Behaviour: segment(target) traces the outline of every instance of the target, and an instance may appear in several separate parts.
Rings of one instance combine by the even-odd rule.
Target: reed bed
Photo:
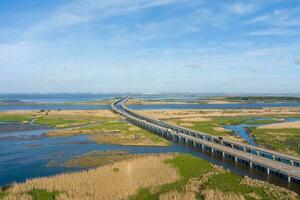
[[[180,177],[176,169],[166,163],[166,160],[173,158],[173,155],[169,154],[163,154],[161,155],[152,155],[135,159],[118,162],[114,164],[101,167],[92,170],[70,174],[63,174],[48,178],[40,178],[29,180],[24,183],[15,185],[9,190],[10,194],[5,200],[8,199],[12,200],[17,198],[19,200],[27,200],[28,198],[27,192],[36,189],[44,189],[48,191],[58,191],[62,192],[58,196],[58,200],[64,200],[68,199],[77,200],[90,200],[94,199],[109,200],[125,199],[134,194],[141,188],[147,188],[156,187],[164,184],[176,182]]]

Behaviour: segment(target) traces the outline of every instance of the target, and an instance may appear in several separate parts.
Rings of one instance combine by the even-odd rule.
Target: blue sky
[[[0,92],[149,92],[193,92],[260,93],[300,93],[300,2],[296,0],[254,0],[250,1],[216,0],[39,0],[20,0],[16,1],[0,0]]]

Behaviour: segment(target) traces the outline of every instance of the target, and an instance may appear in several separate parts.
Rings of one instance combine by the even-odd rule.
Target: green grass
[[[198,177],[207,172],[211,170],[212,170],[211,164],[208,162],[204,160],[198,158],[194,156],[187,154],[181,154],[172,159],[167,161],[167,163],[168,163],[175,167],[179,172],[179,173],[183,180],[189,180],[187,179]]]
[[[189,122],[193,124],[193,126],[187,127],[195,130],[207,133],[214,135],[222,136],[226,135],[231,134],[231,131],[218,131],[213,128],[220,127],[222,127],[226,125],[235,125],[245,123],[251,118],[247,117],[214,117],[210,119],[212,120],[207,121]],[[182,121],[178,120],[175,121],[179,126],[181,122],[182,124]]]
[[[48,190],[39,189],[35,189],[28,192],[28,193],[31,197],[34,200],[55,200],[59,193],[60,192],[55,191],[51,192],[46,191]]]
[[[154,144],[164,142],[170,144],[170,142],[169,142],[163,138],[160,137],[143,129],[134,130],[130,130],[130,127],[135,128],[137,128],[131,125],[130,126],[127,122],[117,121],[107,121],[100,124],[94,125],[89,126],[80,128],[80,130],[90,130],[94,131],[97,130],[114,131],[118,131],[122,132],[122,134],[130,136],[130,135],[134,135],[137,138],[141,138],[145,137],[150,139]]]
[[[130,154],[126,151],[116,150],[113,150],[109,151],[94,151],[81,155],[69,160],[65,163],[64,162],[63,166],[70,167],[79,167],[84,168],[97,167],[105,165],[114,163],[118,161],[120,161],[134,157],[135,156]]]
[[[0,191],[0,199],[4,199],[4,196],[5,198],[8,194],[8,192],[6,192]]]
[[[278,151],[290,153],[293,152],[298,155],[300,155],[300,130],[298,129],[293,128],[281,129],[258,129],[254,127],[250,127],[252,128],[248,128],[250,134],[255,136],[257,143],[262,145],[268,148]]]
[[[64,124],[69,125],[71,125],[75,123],[82,123],[82,120],[72,120],[61,118],[54,118],[42,117],[38,117],[35,122],[37,124],[53,126],[66,125]]]
[[[34,116],[28,115],[3,115],[1,116],[0,117],[0,122],[29,122],[33,117]]]
[[[86,119],[84,118],[80,119],[80,117],[79,117],[75,119],[70,119],[62,117],[49,117],[45,116],[47,117],[38,117],[35,122],[37,124],[46,125],[56,127],[61,127],[59,126],[66,127],[70,127],[74,126],[87,124],[91,123],[95,121],[100,121],[103,119],[99,118],[92,118]]]
[[[273,118],[271,119],[260,120],[258,119],[259,120],[247,121],[246,124],[260,125],[258,124],[268,124],[280,122],[283,120],[277,118]]]
[[[193,156],[188,154],[179,154],[175,158],[165,161],[169,164],[175,167],[178,171],[181,177],[179,181],[175,182],[176,183],[167,184],[160,186],[156,192],[152,193],[150,192],[150,188],[141,188],[137,194],[130,198],[132,200],[157,200],[159,199],[159,195],[165,193],[169,191],[176,190],[181,191],[191,177],[192,178],[198,177],[212,170],[210,163],[206,161]]]
[[[160,195],[174,190],[179,191],[183,191],[184,187],[191,178],[195,178],[200,177],[208,172],[212,172],[214,170],[209,162],[193,156],[188,154],[178,154],[175,158],[165,161],[169,164],[175,167],[178,171],[182,179],[174,183],[168,184],[163,185],[156,189],[152,190],[149,188],[141,188],[137,194],[128,199],[132,200],[158,200]],[[236,175],[232,173],[225,172],[221,173],[215,173],[208,177],[208,180],[200,185],[200,191],[207,189],[211,189],[219,191],[226,193],[231,192],[229,193],[239,194],[244,196],[246,200],[254,200],[253,194],[260,199],[267,200],[271,200],[282,199],[283,196],[286,196],[288,200],[290,194],[276,188],[275,189],[268,185],[259,185],[255,184],[249,186],[245,184],[241,183],[243,177]],[[196,194],[197,199],[203,199],[201,194]]]

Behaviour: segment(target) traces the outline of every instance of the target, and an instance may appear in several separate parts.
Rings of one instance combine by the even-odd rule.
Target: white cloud
[[[294,63],[298,65],[300,65],[300,57],[296,57],[298,58],[295,58]]]
[[[33,57],[34,57],[38,56],[39,48],[33,43],[25,41],[21,42],[19,42],[8,44],[0,43],[0,66],[4,67],[16,65],[16,66],[24,64],[28,62],[32,61]]]
[[[259,23],[277,26],[284,26],[282,27],[289,26],[299,26],[300,24],[300,7],[296,8],[275,10],[270,13],[258,16],[257,16],[249,21],[248,23]]]
[[[48,16],[48,18],[42,20],[37,24],[32,27],[30,33],[33,34],[43,31],[70,26],[98,19],[104,18],[110,16],[116,16],[130,13],[131,12],[136,12],[143,9],[160,6],[173,3],[179,0],[129,0],[125,1],[121,0],[113,0],[115,1],[107,0],[85,0],[87,1],[76,0],[59,8]]]
[[[238,4],[231,5],[230,8],[231,11],[237,14],[243,15],[251,13],[255,11],[256,9],[256,7],[252,4],[246,4],[236,3]]]

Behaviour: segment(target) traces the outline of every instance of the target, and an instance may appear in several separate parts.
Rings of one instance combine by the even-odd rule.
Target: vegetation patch
[[[72,173],[63,174],[50,177],[39,178],[28,180],[25,183],[13,185],[9,198],[12,199],[27,199],[28,193],[29,191],[32,195],[39,196],[44,195],[45,190],[48,191],[62,191],[56,198],[63,199],[78,199],[82,200],[99,199],[126,199],[137,192],[139,188],[148,188],[154,186],[158,186],[175,182],[179,179],[179,176],[176,169],[165,163],[166,160],[172,158],[174,154],[163,154],[155,155],[151,155],[144,155],[133,159],[125,160],[93,169]],[[52,193],[46,193],[48,196]]]
[[[165,193],[172,191],[182,191],[189,180],[189,179],[199,177],[210,171],[213,169],[210,163],[204,160],[200,159],[188,154],[180,154],[176,156],[175,157],[175,158],[168,160],[166,162],[177,169],[179,173],[181,178],[177,182],[163,185],[158,188],[155,189],[154,192],[151,192],[151,188],[141,188],[138,193],[130,198],[132,200],[150,200],[159,199],[159,196]]]
[[[8,192],[0,191],[0,199],[4,199],[4,196],[5,198],[8,194]]]
[[[263,129],[252,127],[247,129],[249,130],[249,131],[252,136],[254,136],[255,140],[260,144],[266,147],[274,150],[283,152],[300,156],[300,138],[299,129],[285,128],[287,129]]]
[[[51,192],[46,191],[48,190],[40,189],[34,189],[26,193],[29,195],[30,195],[33,200],[56,200],[57,195],[58,197],[59,192],[55,191]]]
[[[13,122],[24,123],[28,123],[31,119],[35,118],[31,115],[15,115],[7,114],[3,114],[1,115],[0,116],[0,122]]]
[[[108,120],[95,124],[93,124],[82,127],[75,128],[64,130],[57,130],[49,132],[48,135],[53,136],[66,136],[79,135],[84,134],[89,135],[90,138],[98,143],[111,144],[125,145],[140,146],[166,146],[171,145],[169,141],[145,130],[134,126],[127,123],[127,122],[116,120],[106,119]]]
[[[230,193],[237,194],[244,197],[244,199],[264,199],[268,200],[279,199],[298,199],[296,194],[292,192],[287,192],[288,190],[275,186],[259,181],[252,181],[252,179],[240,177],[231,173],[222,173],[220,174],[215,174],[209,177],[208,181],[204,184],[204,188],[208,189],[207,188],[226,193]]]
[[[251,124],[255,125],[264,124],[268,124],[280,122],[283,120],[279,118],[269,118],[271,119],[266,119],[260,120],[260,119],[248,121],[247,120],[246,124]]]
[[[154,200],[163,199],[167,200],[176,199],[243,199],[249,200],[258,199],[270,200],[299,199],[297,194],[286,189],[263,182],[241,177],[225,171],[219,167],[213,166],[208,162],[190,155],[180,154],[174,158],[166,161],[177,169],[181,177],[181,179],[174,183],[166,184],[156,188],[141,188],[138,193],[130,198],[136,200]]]
[[[115,162],[120,161],[131,158],[136,157],[137,156],[130,154],[126,151],[119,151],[115,150],[117,151],[94,151],[77,157],[66,162],[65,166],[70,167],[80,167],[84,168],[91,167],[97,167],[102,166],[107,164],[111,164]],[[118,168],[114,168],[113,171],[118,171]]]
[[[188,122],[193,125],[187,127],[195,130],[215,135],[221,136],[232,135],[232,132],[224,129],[223,130],[219,129],[217,129],[226,125],[235,125],[245,123],[251,118],[245,117],[212,117],[211,120],[204,121],[194,121]],[[184,125],[182,120],[174,120],[172,121],[179,125]]]

